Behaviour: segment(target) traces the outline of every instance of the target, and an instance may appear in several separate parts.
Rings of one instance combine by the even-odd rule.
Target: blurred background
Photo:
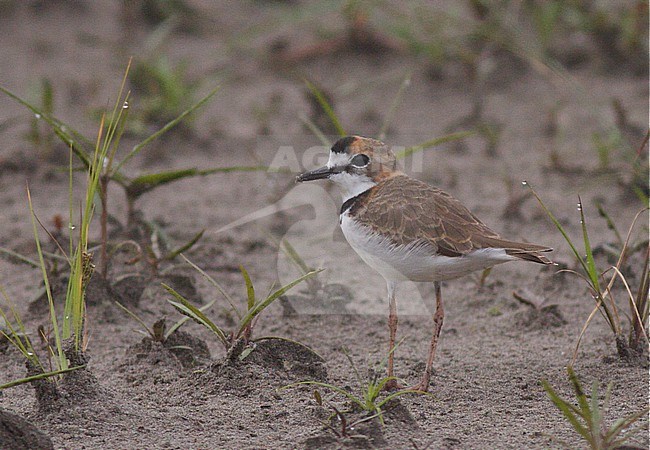
[[[163,317],[178,318],[160,284],[163,279],[197,304],[219,298],[206,314],[231,328],[236,322],[231,309],[212,287],[178,256],[181,251],[212,276],[244,307],[247,294],[239,266],[247,267],[260,296],[269,286],[288,283],[313,266],[326,269],[260,321],[259,335],[285,336],[313,346],[325,359],[333,381],[347,387],[355,384],[346,347],[361,367],[385,357],[386,284],[348,247],[338,225],[339,194],[325,183],[295,185],[295,174],[321,165],[330,145],[343,133],[380,138],[399,151],[414,150],[400,162],[407,173],[450,192],[488,225],[505,236],[556,248],[551,257],[562,268],[582,270],[569,246],[531,193],[532,186],[582,252],[582,212],[599,271],[618,263],[639,300],[647,273],[648,137],[648,1],[631,0],[441,0],[437,1],[177,0],[0,0],[0,285],[27,315],[28,329],[34,332],[48,313],[30,308],[46,305],[39,264],[25,259],[37,257],[25,186],[29,183],[33,208],[42,225],[66,247],[84,198],[89,155],[93,153],[103,114],[119,113],[117,129],[112,163],[102,163],[103,201],[96,201],[88,248],[95,254],[97,292],[88,294],[93,372],[108,390],[96,405],[72,414],[68,422],[35,414],[30,390],[8,390],[1,401],[36,420],[63,447],[78,447],[81,429],[88,448],[226,448],[245,441],[258,448],[306,444],[328,414],[301,392],[270,393],[268,372],[230,372],[215,381],[184,370],[156,344],[143,360],[133,322],[112,301],[118,297],[151,324]],[[564,371],[586,317],[597,318],[582,342],[579,373],[604,385],[614,381],[610,421],[647,407],[647,367],[615,359],[612,331],[593,309],[592,296],[579,278],[552,275],[556,270],[512,264],[449,283],[444,288],[447,315],[434,398],[411,398],[386,434],[386,448],[548,448],[550,432],[576,448],[582,446],[539,386],[540,377],[570,394]],[[398,373],[414,380],[430,338],[433,285],[411,284],[399,288],[400,333],[409,339],[399,350]],[[24,362],[2,356],[5,380],[24,377]],[[48,263],[64,296],[68,265],[59,256]],[[224,353],[217,339],[194,324],[187,327],[206,340],[215,359]],[[622,323],[632,299],[617,281]],[[59,248],[41,231],[43,246],[56,257]],[[643,211],[629,241],[626,234],[639,210]],[[69,162],[75,170],[70,194]]]
[[[152,143],[122,170],[128,175],[171,168],[282,165],[294,172],[315,167],[319,154],[303,158],[304,149],[334,141],[339,131],[322,105],[325,100],[345,132],[382,138],[392,145],[405,147],[454,133],[472,131],[473,135],[427,152],[416,161],[404,160],[405,169],[454,193],[476,211],[500,220],[531,218],[536,206],[520,209],[529,195],[521,192],[520,180],[528,179],[569,215],[576,205],[563,201],[567,191],[612,204],[612,214],[633,215],[625,205],[647,197],[647,152],[640,148],[647,131],[648,97],[648,3],[644,1],[595,1],[477,0],[455,1],[315,1],[293,0],[225,2],[187,0],[84,1],[80,0],[1,0],[0,5],[0,85],[94,141],[101,113],[112,110],[128,60],[133,57],[126,88],[131,92],[122,155],[219,86],[219,92],[176,127]],[[183,229],[203,227],[208,223],[221,227],[259,207],[279,200],[293,184],[292,175],[220,175],[161,188],[160,200],[145,201],[140,207],[179,213],[167,218]],[[67,165],[68,150],[45,122],[4,93],[0,101],[1,170],[42,175],[38,161]],[[195,206],[197,189],[206,194],[198,203],[206,208],[200,221],[186,203]],[[23,198],[22,187],[5,180],[6,196]],[[118,195],[113,202],[118,214],[126,214],[127,207]],[[277,158],[280,146],[288,146],[296,157]]]

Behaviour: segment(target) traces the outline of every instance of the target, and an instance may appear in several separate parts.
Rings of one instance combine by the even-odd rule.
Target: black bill
[[[327,167],[324,167],[317,169],[300,174],[296,177],[296,181],[299,182],[310,181],[329,178],[333,174],[340,173],[341,169],[335,167],[331,168]]]

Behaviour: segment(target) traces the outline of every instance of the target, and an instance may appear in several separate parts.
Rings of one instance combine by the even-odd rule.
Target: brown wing
[[[369,226],[372,216],[372,226],[389,235],[395,243],[402,245],[418,242],[428,243],[434,246],[440,254],[447,256],[462,256],[474,250],[484,248],[505,248],[507,253],[520,258],[542,263],[551,262],[536,253],[552,250],[546,247],[504,240],[476,217],[457,200],[445,192],[420,181],[404,175],[398,175],[380,182],[354,211],[355,218]]]

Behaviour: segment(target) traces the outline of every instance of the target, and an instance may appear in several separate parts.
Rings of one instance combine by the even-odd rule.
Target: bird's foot
[[[390,380],[384,385],[383,390],[388,391],[399,391],[404,389],[404,386],[396,379],[394,378]]]
[[[414,385],[404,388],[403,390],[418,392],[428,392],[429,387],[429,383],[427,379],[427,381],[421,380],[420,382]]]
[[[396,379],[392,379],[384,385],[383,390],[388,391],[407,391],[428,392],[429,384],[429,380],[422,380],[416,384],[410,386],[406,386],[401,383]]]

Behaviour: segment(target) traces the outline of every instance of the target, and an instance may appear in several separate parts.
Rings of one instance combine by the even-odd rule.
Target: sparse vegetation
[[[89,249],[89,230],[93,218],[95,195],[99,188],[99,180],[100,168],[112,141],[112,133],[106,133],[114,124],[112,117],[105,126],[104,118],[100,123],[96,146],[88,167],[84,202],[81,210],[77,211],[74,205],[72,186],[73,171],[72,162],[72,151],[70,155],[69,180],[69,242],[67,256],[59,242],[57,245],[66,258],[69,267],[67,289],[65,296],[62,321],[58,317],[39,235],[39,225],[42,226],[34,210],[30,191],[27,187],[27,198],[39,263],[47,297],[49,310],[49,325],[54,338],[53,342],[43,333],[39,333],[46,344],[47,357],[51,365],[50,369],[46,370],[37,351],[33,347],[20,317],[13,305],[9,308],[18,328],[10,326],[5,311],[0,312],[7,326],[7,331],[1,331],[6,337],[26,358],[28,372],[36,372],[20,381],[24,382],[41,380],[46,373],[47,378],[81,368],[82,365],[70,365],[73,360],[79,359],[74,354],[83,354],[87,340],[87,330],[85,326],[86,310],[86,289],[94,271],[93,256]],[[11,302],[2,291],[6,302]],[[77,212],[80,219],[76,223]],[[79,231],[75,240],[75,230]]]
[[[229,294],[222,288],[218,282],[211,277],[204,271],[186,258],[187,262],[206,278],[227,301],[238,320],[234,329],[229,332],[209,319],[204,313],[171,287],[165,284],[162,285],[173,297],[169,302],[175,309],[205,327],[216,336],[228,354],[226,359],[232,361],[245,358],[254,348],[247,345],[253,340],[252,335],[254,326],[260,314],[275,301],[296,285],[316,275],[322,270],[311,271],[282,287],[276,290],[272,290],[265,298],[257,298],[252,281],[247,271],[240,265],[240,270],[244,279],[247,297],[246,309],[242,311],[235,306],[235,302]]]
[[[190,318],[188,317],[184,317],[180,319],[169,328],[167,326],[167,321],[165,317],[156,320],[150,328],[145,322],[136,312],[132,311],[125,306],[118,302],[115,304],[126,313],[130,317],[140,325],[142,329],[136,329],[135,331],[140,333],[149,338],[153,341],[163,343]],[[204,311],[212,306],[216,301],[216,299],[198,309]]]
[[[417,152],[444,144],[445,143],[457,141],[473,135],[478,132],[471,130],[452,133],[439,137],[428,140],[420,144],[410,146],[395,152],[397,160],[406,158]],[[333,108],[329,103],[327,98],[318,87],[306,80],[305,81],[307,87],[327,117],[331,122],[339,137],[341,137],[347,134]],[[396,94],[391,109],[385,119],[380,131],[380,135],[384,135],[389,126],[395,110],[401,98],[403,91],[408,84],[403,82]],[[314,122],[303,116],[301,118],[307,126],[321,142],[325,147],[330,147],[332,144],[323,131]]]
[[[597,268],[586,222],[582,200],[578,197],[578,207],[584,250],[584,257],[561,224],[533,189],[528,185],[544,210],[568,244],[579,265],[579,270],[565,270],[576,275],[585,282],[596,305],[586,322],[580,334],[573,357],[572,362],[575,362],[581,339],[592,319],[597,312],[602,315],[614,335],[618,354],[621,358],[628,359],[644,358],[644,353],[647,357],[649,305],[648,304],[649,282],[648,259],[650,253],[645,252],[645,261],[640,278],[638,293],[634,294],[623,271],[622,264],[630,250],[632,233],[639,217],[649,209],[645,208],[636,215],[630,227],[626,238],[622,245],[616,264],[603,271]],[[614,296],[613,287],[617,279],[623,284],[629,307],[629,333],[627,338],[623,326],[623,322],[619,308]],[[646,241],[645,247],[649,246]]]
[[[105,278],[108,270],[108,199],[109,183],[114,182],[123,189],[127,203],[127,230],[132,226],[143,225],[136,214],[135,203],[142,195],[166,184],[190,177],[204,176],[219,173],[268,170],[266,167],[253,166],[245,167],[222,167],[203,169],[191,168],[147,174],[131,177],[124,175],[122,168],[153,141],[177,125],[189,115],[206,103],[219,91],[218,86],[200,100],[167,123],[161,128],[133,147],[125,156],[118,160],[116,156],[128,117],[130,92],[125,92],[125,88],[130,66],[130,62],[123,77],[119,93],[111,114],[103,144],[99,178],[100,186],[98,190],[101,202],[101,249],[100,272]],[[0,86],[0,91],[4,93],[29,109],[52,128],[57,136],[69,147],[86,168],[90,170],[93,160],[85,147],[90,141],[71,127]],[[155,252],[149,252],[155,256],[148,261],[156,262],[161,259],[170,258],[192,246],[200,237],[200,232],[185,245],[164,255],[155,255]],[[150,230],[156,231],[156,226],[145,223]],[[157,238],[160,233],[155,233]]]
[[[562,413],[567,420],[588,446],[591,450],[611,450],[623,448],[638,448],[630,446],[634,438],[643,428],[643,424],[639,425],[638,422],[647,417],[649,410],[648,408],[625,417],[618,419],[608,426],[605,420],[605,415],[608,410],[613,383],[609,384],[606,390],[602,406],[599,405],[599,399],[598,382],[593,382],[590,398],[586,395],[580,382],[572,367],[568,367],[568,375],[577,403],[577,407],[574,402],[563,399],[546,380],[542,380],[542,385],[553,403]],[[561,445],[566,448],[575,448],[575,446],[558,440]]]
[[[349,401],[354,409],[367,413],[365,417],[349,423],[345,417],[345,413],[338,410],[334,405],[323,402],[320,393],[314,390],[314,397],[319,405],[327,407],[335,413],[330,419],[334,417],[341,421],[341,428],[340,435],[348,437],[348,428],[352,429],[357,424],[377,417],[383,425],[385,408],[390,401],[407,394],[414,394],[429,395],[428,393],[409,389],[400,390],[384,395],[380,400],[380,395],[384,392],[387,384],[397,381],[396,377],[383,376],[389,355],[384,358],[374,367],[368,370],[369,376],[365,380],[358,371],[354,362],[347,351],[344,352],[354,372],[359,389],[359,395],[341,387],[328,383],[310,380],[294,383],[283,387],[282,389],[305,385],[311,385],[323,388],[341,395]],[[400,344],[400,341],[389,353],[393,353]],[[339,434],[332,426],[330,428]]]
[[[45,130],[38,114],[31,119],[30,129],[26,137],[35,147],[39,149],[42,157],[46,158],[50,157],[53,151],[54,139],[54,135],[50,129]],[[40,103],[40,109],[50,116],[54,116],[54,90],[51,81],[47,78],[42,78],[39,87],[37,91]]]
[[[138,128],[144,129],[147,124],[156,124],[163,125],[173,120],[194,105],[199,83],[187,81],[187,63],[182,63],[174,67],[166,56],[158,56],[154,59],[137,62],[133,70],[131,81],[137,91],[142,94],[139,106],[142,110],[138,118]]]

